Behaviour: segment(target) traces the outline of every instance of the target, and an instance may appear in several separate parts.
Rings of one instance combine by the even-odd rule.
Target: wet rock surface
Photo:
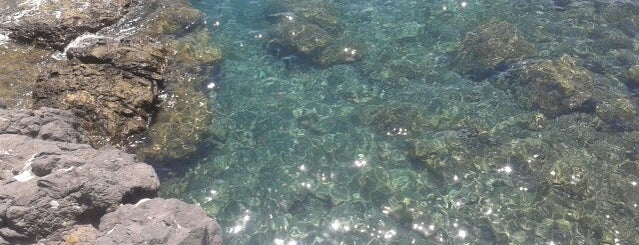
[[[525,98],[538,107],[547,114],[555,116],[576,111],[584,107],[586,102],[593,99],[593,80],[590,72],[578,64],[577,60],[568,56],[555,60],[548,60],[529,65],[524,65],[519,73],[520,77],[514,86],[517,91],[520,98]]]
[[[23,71],[24,75],[9,72],[0,78],[0,83],[7,85],[0,89],[1,102],[10,108],[53,107],[73,111],[79,118],[79,124],[86,131],[88,143],[96,147],[114,145],[134,152],[147,144],[143,157],[156,160],[174,160],[166,157],[185,158],[196,151],[200,142],[211,133],[209,127],[211,114],[207,103],[200,104],[207,97],[201,90],[221,58],[221,53],[207,41],[201,40],[210,33],[204,26],[203,14],[191,6],[188,1],[155,0],[142,2],[118,1],[95,1],[90,3],[71,0],[67,1],[26,1],[18,3],[0,0],[0,40],[9,58],[0,65],[10,71]],[[183,142],[188,142],[179,148],[162,145],[162,141],[154,142],[158,137],[144,137],[147,130],[161,124],[155,132],[186,128],[194,133],[176,136]],[[172,98],[176,90],[195,96],[196,100],[163,101],[163,98]],[[193,114],[183,112],[177,115],[170,111],[175,103],[181,108],[198,108]],[[163,116],[155,120],[154,113],[164,111]],[[203,118],[196,118],[202,115],[210,115]]]
[[[0,227],[0,244],[31,244],[37,242],[41,244],[80,244],[103,244],[109,240],[119,245],[121,241],[150,242],[156,244],[173,244],[181,242],[188,244],[216,244],[219,240],[219,229],[216,223],[207,217],[203,209],[174,200],[153,199],[136,210],[133,205],[120,205],[137,203],[140,199],[156,197],[160,182],[152,167],[137,160],[135,156],[111,147],[107,147],[97,150],[86,144],[81,144],[82,136],[73,112],[45,108],[35,111],[0,110]],[[129,231],[137,229],[139,236],[134,238],[109,232],[117,224],[123,225]],[[174,225],[164,226],[165,230],[157,230],[158,224],[168,220],[177,220]],[[158,219],[147,222],[141,221],[140,216],[155,215]],[[155,233],[144,233],[152,229]],[[132,237],[135,233],[127,232]]]
[[[0,103],[4,104],[7,108],[25,109],[33,107],[32,91],[35,86],[35,81],[42,72],[46,71],[51,64],[56,62],[50,56],[54,53],[50,50],[36,49],[28,46],[12,43],[4,43],[0,40],[0,56],[3,56],[0,60],[0,68],[2,72],[0,76]]]
[[[8,9],[3,15],[1,27],[11,31],[10,37],[27,44],[34,44],[41,47],[50,48],[61,50],[70,42],[75,38],[87,32],[93,33],[107,26],[114,24],[128,12],[131,10],[132,2],[125,0],[118,0],[114,1],[108,0],[93,1],[89,2],[76,0],[70,0],[66,1],[26,1],[19,3],[15,3],[3,4],[4,9]]]
[[[47,74],[38,78],[34,92],[35,107],[54,105],[61,109],[69,109],[75,112],[80,118],[82,127],[88,131],[90,136],[90,143],[95,146],[101,146],[111,144],[126,145],[128,137],[145,132],[157,103],[156,98],[163,83],[160,73],[165,63],[165,51],[160,45],[147,43],[118,41],[107,37],[86,38],[85,45],[68,49],[67,54],[71,59],[53,66]]]
[[[513,91],[519,104],[525,107],[539,110],[546,115],[553,117],[573,113],[588,113],[593,114],[608,124],[607,128],[616,131],[630,130],[637,127],[635,120],[637,109],[633,101],[628,98],[628,92],[621,84],[592,72],[584,67],[582,62],[574,57],[565,55],[553,60],[531,60],[519,63],[517,68],[509,70],[497,80],[501,79],[505,89]],[[607,91],[597,89],[601,87],[607,87]]]

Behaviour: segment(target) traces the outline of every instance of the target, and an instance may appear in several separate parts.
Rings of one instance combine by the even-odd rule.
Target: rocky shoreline
[[[124,242],[134,244],[150,243],[155,244],[221,244],[221,235],[218,224],[206,216],[206,211],[195,205],[190,205],[174,199],[165,200],[157,197],[159,181],[154,169],[149,165],[138,161],[134,155],[125,153],[113,147],[104,147],[98,150],[89,145],[80,143],[83,137],[77,120],[72,112],[47,108],[36,110],[0,110],[0,223],[0,244],[120,244]]]
[[[159,181],[154,169],[144,162],[179,162],[195,153],[211,133],[209,125],[213,114],[208,107],[207,96],[202,89],[221,58],[220,51],[207,41],[209,33],[203,23],[203,14],[185,1],[152,0],[134,1],[123,0],[81,1],[77,0],[16,2],[0,0],[0,54],[4,57],[0,62],[3,72],[0,76],[0,230],[0,244],[221,244],[221,232],[218,224],[199,207],[176,200],[158,198]]]
[[[221,52],[208,41],[209,32],[204,25],[204,15],[185,1],[152,0],[144,1],[99,1],[90,3],[74,0],[60,1],[28,1],[17,4],[0,2],[0,32],[5,40],[0,47],[0,53],[6,57],[0,63],[9,72],[0,78],[3,87],[0,91],[0,102],[9,108],[24,109],[50,107],[73,111],[85,133],[87,142],[97,148],[108,145],[113,145],[130,152],[141,152],[140,156],[157,161],[174,162],[185,158],[197,151],[201,141],[211,135],[209,126],[212,116],[203,87],[221,59]]]

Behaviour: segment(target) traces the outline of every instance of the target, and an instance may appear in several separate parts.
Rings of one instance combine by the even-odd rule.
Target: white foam
[[[8,43],[10,39],[8,35],[9,34],[1,33],[0,34],[0,45],[4,45]]]
[[[31,158],[26,161],[25,165],[22,169],[18,175],[13,176],[14,179],[20,182],[26,182],[37,177],[32,171],[32,169],[31,165],[35,156],[35,153]]]
[[[28,0],[22,3],[18,4],[18,6],[27,5],[38,8],[47,0]]]
[[[93,40],[101,38],[104,38],[105,36],[93,34],[94,33],[86,33],[84,34],[79,36],[69,43],[62,52],[55,52],[51,57],[57,60],[66,60],[67,58],[67,51],[71,48],[79,48],[88,46],[88,45],[85,41],[89,40]]]
[[[40,7],[46,0],[28,0],[17,5],[19,6],[23,6],[32,7],[29,9],[25,9],[17,13],[11,17],[14,21],[26,16],[30,15],[32,12],[37,11]]]

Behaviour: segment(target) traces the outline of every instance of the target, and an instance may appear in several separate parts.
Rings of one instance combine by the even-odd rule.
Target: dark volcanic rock
[[[71,112],[56,109],[46,108],[34,111],[22,110],[2,110],[0,114],[0,134],[15,134],[31,136],[37,139],[56,141],[75,143],[81,142],[81,136],[76,118]]]
[[[187,204],[176,199],[152,199],[141,201],[137,204],[128,204],[120,207],[115,211],[104,216],[99,224],[100,237],[96,240],[96,244],[190,244],[221,244],[222,240],[220,228],[217,223],[209,219],[201,219],[207,215],[201,207],[191,204]]]
[[[78,144],[83,138],[72,112],[46,108],[34,111],[0,110],[0,244],[216,244],[221,244],[221,232],[216,222],[208,217],[202,208],[175,200],[145,199],[156,197],[160,182],[152,167],[138,161],[135,156],[110,147],[97,150],[86,144]]]
[[[100,218],[103,214],[114,210],[122,203],[132,203],[142,198],[155,196],[159,185],[158,179],[153,169],[148,165],[136,161],[134,156],[112,148],[94,149],[87,145],[71,143],[46,141],[31,138],[27,136],[2,134],[0,138],[0,212],[0,219],[4,228],[0,230],[0,237],[12,243],[32,242],[73,224],[90,223]]]

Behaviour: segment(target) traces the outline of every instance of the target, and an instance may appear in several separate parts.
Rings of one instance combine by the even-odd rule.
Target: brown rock
[[[7,43],[0,46],[0,70],[3,70],[0,74],[0,104],[4,104],[7,108],[18,109],[27,109],[33,107],[33,101],[31,93],[35,84],[37,78],[46,67],[55,61],[50,56],[54,53],[49,50],[35,49],[31,46],[21,45],[13,43]]]
[[[121,40],[119,41],[108,38],[97,38],[84,42],[82,46],[69,48],[67,55],[70,59],[76,58],[85,64],[107,64],[117,68],[151,80],[161,81],[163,69],[166,65],[167,52],[160,44],[150,43],[138,40]]]
[[[94,1],[69,0],[65,1],[25,1],[19,4],[9,4],[1,9],[8,9],[3,27],[11,31],[11,37],[22,42],[48,48],[52,48],[61,50],[70,42],[75,38],[86,32],[94,33],[107,26],[114,24],[127,13],[132,5],[129,0],[100,0]]]
[[[273,54],[282,57],[297,54],[310,59],[315,64],[321,66],[327,66],[340,63],[349,63],[357,61],[361,58],[362,50],[356,48],[348,33],[342,30],[343,26],[339,19],[337,9],[334,4],[323,1],[310,1],[289,0],[271,2],[267,10],[269,19],[275,23],[269,27],[268,31],[271,38],[267,46]]]
[[[455,70],[462,73],[476,73],[480,74],[485,73],[495,68],[503,62],[514,59],[518,59],[526,57],[534,53],[534,45],[527,41],[522,32],[510,23],[503,21],[493,21],[481,25],[471,32],[468,32],[462,41],[458,51]]]
[[[564,56],[555,60],[547,60],[523,66],[519,71],[517,80],[514,85],[521,102],[528,106],[536,106],[545,113],[552,116],[573,112],[581,108],[583,103],[593,98],[593,84],[590,72],[579,64],[576,59],[569,56]]]
[[[110,65],[96,64],[83,64],[74,63],[67,65],[60,65],[53,68],[47,76],[40,77],[37,81],[34,95],[36,108],[53,105],[61,109],[69,109],[79,116],[80,124],[86,131],[92,145],[97,146],[112,144],[122,144],[129,136],[141,133],[146,130],[153,108],[154,99],[158,92],[158,85],[156,81],[137,76],[129,72],[114,68]]]
[[[207,101],[201,89],[221,58],[221,51],[210,44],[202,12],[193,8],[187,0],[156,0],[146,1],[102,0],[90,2],[73,0],[65,1],[24,1],[20,3],[0,0],[0,31],[2,42],[6,41],[6,34],[11,33],[12,40],[47,49],[51,48],[61,50],[52,56],[53,52],[39,49],[26,55],[18,52],[0,50],[6,59],[0,65],[10,71],[0,76],[0,89],[0,107],[40,108],[45,106],[72,110],[79,118],[79,124],[86,132],[88,141],[94,146],[114,145],[136,150],[141,144],[154,113],[169,108],[158,96],[161,89],[169,96],[173,96],[174,91],[197,95],[197,100],[178,100],[181,108],[199,108],[196,113],[161,114],[163,118],[173,118],[167,122],[160,122],[162,128],[173,128],[180,132],[193,131],[182,127],[189,127],[194,124],[175,124],[179,122],[191,122],[194,115],[211,115],[206,107],[196,106]],[[183,141],[189,143],[188,152],[193,152],[204,135],[210,134],[208,126],[210,119],[197,121],[196,132],[185,136]],[[184,151],[177,152],[159,152],[161,158],[168,156],[185,156]],[[15,50],[16,43],[9,43],[11,50]],[[173,146],[159,149],[178,149]],[[158,146],[153,141],[149,145]]]

